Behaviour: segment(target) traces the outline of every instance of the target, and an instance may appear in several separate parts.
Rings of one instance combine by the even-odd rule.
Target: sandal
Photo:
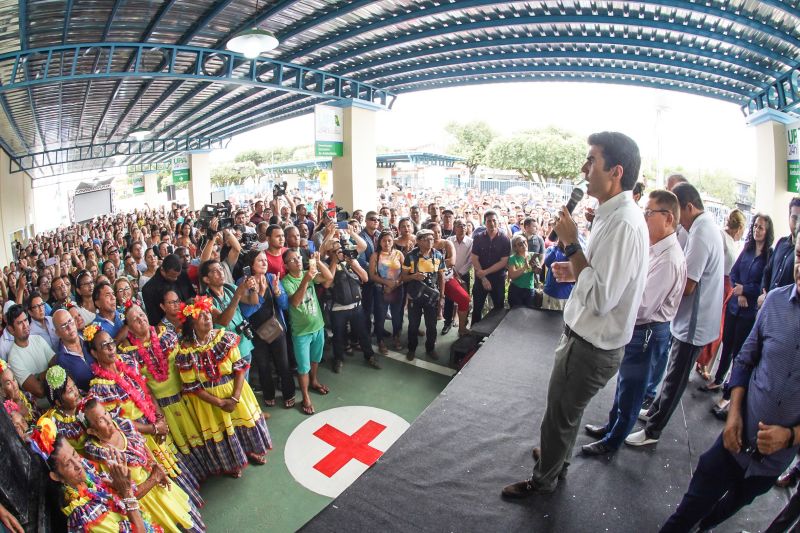
[[[262,465],[266,464],[267,460],[266,459],[266,455],[262,455],[258,454],[248,453],[247,456],[250,462],[251,462],[257,465]]]
[[[705,381],[709,381],[711,380],[711,376],[710,374],[704,366],[700,364],[696,364],[695,370]]]
[[[311,386],[311,389],[322,395],[326,395],[329,393],[329,389],[324,385],[323,384],[319,384],[315,386]]]
[[[294,397],[284,401],[284,407],[285,409],[289,409],[295,406],[296,402]]]
[[[274,407],[276,404],[276,400],[274,399],[270,399],[272,400],[264,400],[264,404],[268,407]]]
[[[312,415],[315,413],[314,409],[313,404],[307,405],[304,402],[302,405],[302,410],[304,414],[308,415]]]

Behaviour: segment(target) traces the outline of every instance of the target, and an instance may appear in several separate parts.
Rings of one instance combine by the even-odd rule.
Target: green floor
[[[246,532],[255,531],[288,532],[297,530],[330,502],[329,498],[313,493],[293,480],[284,463],[283,445],[294,428],[307,418],[297,408],[289,410],[274,406],[267,411],[271,414],[268,424],[273,441],[273,450],[269,453],[267,466],[249,466],[241,479],[217,478],[205,481],[200,492],[207,502],[201,513],[210,532]],[[360,352],[356,351],[355,355],[346,357],[343,373],[333,375],[328,364],[320,369],[320,380],[332,390],[328,396],[313,395],[313,401],[317,412],[340,406],[363,405],[386,409],[404,418],[410,423],[436,398],[449,381],[447,376],[388,358],[382,358],[383,369],[377,370],[367,367]],[[437,344],[441,354],[440,360],[444,364],[455,334],[451,332]],[[417,350],[424,354],[424,347]]]

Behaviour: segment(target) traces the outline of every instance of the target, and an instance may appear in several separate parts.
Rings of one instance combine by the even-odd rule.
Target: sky
[[[486,121],[499,135],[510,135],[518,131],[554,125],[584,136],[597,131],[612,130],[624,132],[637,142],[644,157],[656,160],[660,139],[663,166],[682,166],[690,176],[702,170],[723,169],[742,179],[752,181],[755,165],[755,136],[737,105],[714,99],[673,91],[598,83],[519,82],[446,88],[399,95],[391,111],[379,111],[376,120],[376,145],[399,150],[445,148],[451,143],[444,129],[448,122]],[[225,150],[216,151],[212,156],[214,161],[230,160],[239,152],[250,149],[314,144],[313,113],[236,136]]]

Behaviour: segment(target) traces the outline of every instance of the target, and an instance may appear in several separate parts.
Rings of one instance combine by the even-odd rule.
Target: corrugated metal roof
[[[456,85],[527,80],[567,80],[630,84],[678,90],[738,103],[748,111],[765,106],[792,110],[800,104],[797,70],[800,63],[800,3],[796,0],[609,1],[579,0],[501,2],[481,0],[146,0],[0,0],[0,54],[43,47],[43,53],[26,57],[26,63],[0,62],[0,83],[36,79],[54,71],[75,73],[57,81],[0,91],[0,141],[13,156],[124,141],[132,129],[143,126],[152,129],[158,138],[203,138],[220,139],[307,112],[328,98],[236,83],[217,73],[227,68],[221,58],[206,59],[195,78],[138,76],[103,78],[104,68],[116,72],[131,68],[137,57],[145,71],[164,73],[174,58],[173,72],[194,72],[196,56],[189,52],[168,56],[158,43],[221,50],[231,36],[254,25],[275,32],[282,44],[264,57],[310,67],[400,93]],[[105,47],[80,50],[80,57],[47,49],[64,44],[111,43],[153,43],[152,49],[142,54],[111,52]],[[36,176],[110,165],[110,161],[99,159],[41,167],[33,172]],[[166,152],[127,158],[128,163],[162,161],[173,155]],[[247,76],[247,64],[231,69],[232,76]]]

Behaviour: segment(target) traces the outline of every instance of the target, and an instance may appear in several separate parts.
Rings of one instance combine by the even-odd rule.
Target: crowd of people
[[[60,485],[68,530],[203,531],[199,483],[213,475],[241,476],[247,464],[263,464],[272,445],[266,422],[274,406],[314,414],[313,394],[329,394],[318,370],[326,355],[333,373],[344,372],[345,354],[361,351],[365,365],[377,371],[391,348],[414,361],[422,337],[426,358],[440,360],[440,335],[467,335],[491,308],[536,307],[563,312],[566,326],[556,357],[533,477],[503,490],[508,498],[552,491],[564,475],[584,405],[618,372],[617,391],[607,424],[585,426],[599,440],[582,448],[586,455],[614,453],[623,443],[635,446],[657,443],[694,369],[708,381],[703,390],[725,392],[711,407],[728,425],[718,444],[701,461],[698,473],[726,460],[734,474],[724,480],[697,477],[666,529],[677,531],[702,519],[707,527],[718,523],[774,483],[797,451],[794,425],[800,421],[794,400],[776,401],[769,391],[744,396],[750,380],[762,380],[764,363],[785,375],[794,363],[767,357],[766,351],[786,352],[799,333],[779,317],[768,323],[765,316],[797,313],[796,279],[800,285],[800,246],[795,247],[800,198],[790,205],[792,233],[773,244],[772,220],[767,214],[756,214],[748,228],[743,213],[734,210],[722,231],[705,211],[698,191],[680,175],[671,177],[667,190],[645,191],[638,177],[638,149],[620,134],[593,135],[584,171],[591,195],[570,215],[558,200],[466,190],[424,191],[381,189],[376,204],[346,213],[318,194],[274,190],[272,195],[194,212],[180,206],[113,215],[40,234],[15,249],[15,260],[2,269],[0,292],[3,305],[0,361],[3,407],[18,435],[46,462],[52,481]],[[716,502],[731,486],[742,491],[735,501]],[[0,507],[0,521],[14,531],[14,517]],[[632,433],[638,417],[646,427]],[[709,374],[719,351],[716,375]],[[740,254],[735,241],[746,240]]]

